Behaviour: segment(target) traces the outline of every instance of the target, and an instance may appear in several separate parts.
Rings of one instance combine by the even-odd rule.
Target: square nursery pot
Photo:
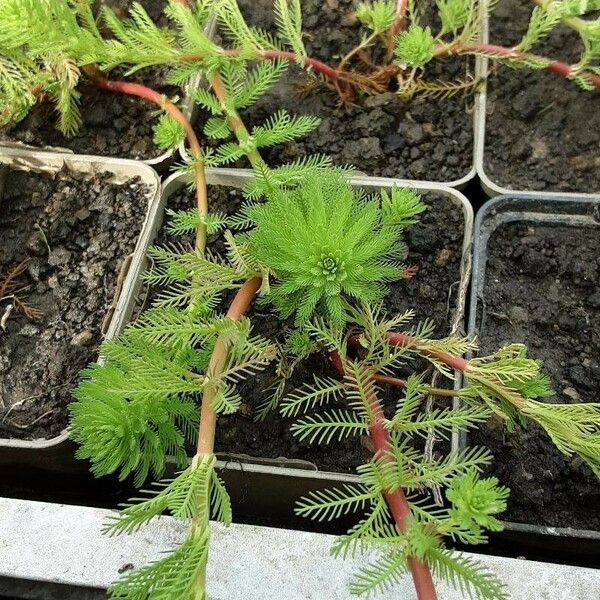
[[[540,192],[554,196],[576,198],[600,195],[600,172],[597,159],[598,133],[600,129],[599,90],[583,91],[572,81],[543,70],[517,70],[497,64],[495,74],[487,71],[495,62],[478,56],[477,74],[483,81],[475,115],[476,119],[475,166],[484,191],[491,197],[499,194]],[[516,44],[526,30],[529,16],[534,5],[513,0],[500,0],[489,18],[485,17],[483,23],[483,41],[508,46]],[[549,36],[536,45],[536,52],[569,62],[578,61],[578,33],[560,24]]]
[[[273,450],[266,456],[259,456],[257,451],[219,450],[228,441],[217,435],[218,467],[232,497],[236,515],[266,523],[280,522],[289,524],[292,517],[294,504],[299,497],[311,490],[322,489],[340,482],[355,482],[358,476],[346,472],[336,472],[318,467],[312,460],[290,456],[282,457]],[[414,236],[408,238],[409,250],[412,242],[426,254],[432,255],[431,245],[435,246],[437,242],[426,235],[444,238],[442,229],[453,221],[458,232],[453,239],[455,256],[448,262],[449,250],[438,250],[422,270],[433,270],[432,265],[437,261],[440,265],[446,261],[449,266],[439,267],[443,273],[452,273],[452,279],[439,284],[444,288],[438,293],[444,313],[437,316],[445,332],[462,331],[464,322],[464,311],[471,264],[472,208],[463,195],[452,188],[434,184],[378,178],[355,177],[350,180],[353,185],[372,190],[386,189],[396,185],[410,187],[423,193],[424,200],[430,203],[429,213],[440,216],[419,230],[416,225]],[[161,228],[164,209],[170,206],[182,209],[182,200],[193,198],[187,186],[191,179],[186,175],[173,175],[164,182],[160,206],[144,240],[144,244],[163,243]],[[234,169],[207,169],[207,180],[211,199],[211,187],[215,206],[218,198],[226,197],[226,203],[242,197],[238,192],[253,175],[250,171]],[[238,430],[242,437],[253,431],[254,423],[250,416],[241,426],[221,416],[219,432]],[[137,302],[134,294],[128,297],[131,304],[124,309],[129,314],[139,313],[139,298],[148,298],[139,281],[134,287],[141,289]],[[268,432],[257,444],[261,450],[272,446],[273,441]],[[426,292],[432,293],[431,286],[419,281],[418,274],[410,283],[416,286],[423,285]],[[289,423],[279,423],[280,432],[289,433]],[[457,446],[458,440],[455,435],[444,451]],[[142,260],[145,249],[140,243],[138,251]],[[319,451],[323,456],[331,451],[323,446]],[[418,317],[428,316],[436,318],[435,314],[419,314]],[[301,526],[308,527],[308,521],[300,520]],[[352,444],[358,446],[359,442],[352,439]]]
[[[312,115],[321,119],[321,125],[309,134],[291,142],[260,150],[267,163],[273,166],[314,154],[330,155],[336,165],[353,165],[361,175],[423,181],[462,189],[476,175],[475,162],[476,125],[479,121],[480,104],[477,100],[478,92],[473,95],[460,94],[444,100],[416,99],[405,105],[391,92],[365,97],[360,107],[356,102],[340,108],[335,92],[323,86],[311,86],[304,71],[292,64],[275,86],[252,106],[239,112],[248,129],[262,124],[278,111],[284,109],[291,115]],[[351,0],[322,3],[315,0],[302,0],[304,40],[309,54],[333,65],[349,48],[349,40],[359,42],[357,25],[348,18],[358,3]],[[272,0],[239,0],[240,9],[250,24],[274,33]],[[429,73],[436,81],[450,76],[465,77],[464,58],[438,60]],[[196,131],[203,138],[202,130],[206,116],[196,121]],[[184,150],[182,159],[190,160]],[[245,162],[233,166],[247,167]]]
[[[152,126],[156,121],[159,108],[146,100],[107,91],[94,90],[97,95],[90,104],[86,104],[86,95],[82,96],[81,108],[83,123],[79,133],[69,140],[64,138],[54,127],[56,113],[46,107],[36,106],[22,122],[11,128],[0,129],[0,146],[35,149],[51,152],[104,156],[108,159],[136,159],[160,172],[165,172],[177,157],[177,149],[163,151],[156,147],[152,139]],[[164,84],[156,89],[168,97],[179,96],[182,100],[177,104],[184,116],[193,124],[198,114],[197,106],[189,95],[189,90],[197,88],[203,77],[197,76],[180,89]],[[151,0],[143,3],[151,16],[155,14],[154,5],[167,5],[166,0]],[[152,87],[153,83],[150,77],[133,76],[130,80]],[[204,31],[212,37],[216,23],[211,19]],[[116,0],[104,0],[105,4],[112,6]],[[115,146],[125,143],[129,145],[125,148]],[[143,128],[143,131],[132,129],[135,127]],[[115,74],[117,79],[123,75]],[[102,127],[108,121],[108,127]],[[134,143],[129,143],[133,137]]]
[[[73,460],[74,445],[69,442],[66,428],[61,429],[54,417],[66,421],[65,411],[70,391],[77,383],[60,384],[53,389],[49,382],[66,376],[69,368],[76,369],[93,360],[100,341],[116,336],[128,318],[127,311],[160,201],[160,179],[149,165],[129,160],[61,154],[0,147],[0,282],[5,269],[25,259],[27,269],[20,275],[25,285],[23,300],[28,300],[34,308],[42,308],[40,321],[28,321],[21,315],[4,323],[6,330],[0,330],[0,356],[5,361],[1,370],[20,363],[33,366],[29,379],[9,369],[5,391],[15,391],[27,402],[34,400],[25,413],[19,406],[4,406],[0,444],[0,467],[9,490],[37,483],[47,476],[57,486],[56,474],[75,477],[88,470],[85,462]],[[49,427],[40,433],[37,426],[20,439],[6,438],[7,426],[13,419],[21,421],[31,409],[30,424],[40,411],[34,401],[47,391],[46,408],[50,407]],[[39,379],[45,380],[40,394],[28,397]],[[24,238],[19,236],[19,221],[26,221]],[[5,297],[0,308],[1,315],[6,315],[7,301]],[[0,397],[7,398],[0,378]],[[15,403],[23,399],[15,395],[11,400]],[[52,376],[50,365],[58,365]],[[18,203],[19,194],[27,201]]]
[[[600,199],[545,197],[512,194],[498,197],[484,205],[475,221],[473,278],[470,303],[469,334],[479,338],[482,356],[509,342],[526,343],[531,358],[542,359],[542,370],[549,378],[560,402],[596,401],[600,382],[599,350],[600,340]],[[597,565],[600,557],[600,482],[578,457],[566,458],[555,448],[545,433],[535,425],[517,426],[514,432],[503,434],[501,429],[491,420],[487,428],[461,439],[461,445],[469,442],[489,447],[496,458],[489,471],[512,489],[504,530],[496,539],[505,544],[552,555],[552,560],[569,557]]]

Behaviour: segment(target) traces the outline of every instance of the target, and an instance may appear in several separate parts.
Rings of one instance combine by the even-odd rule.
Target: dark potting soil
[[[8,273],[19,264],[24,263],[24,271],[17,279],[20,288],[16,293],[21,302],[40,312],[37,319],[27,319],[19,307],[7,312],[14,303],[7,293],[0,294],[0,316],[9,317],[0,331],[0,436],[26,439],[49,438],[59,434],[67,423],[67,407],[80,370],[95,359],[102,336],[103,321],[114,298],[119,272],[124,260],[134,249],[148,204],[148,187],[136,180],[123,184],[111,183],[111,174],[83,175],[64,170],[55,175],[10,170],[6,172],[3,195],[0,201],[0,291]]]
[[[310,80],[301,69],[292,65],[273,89],[255,105],[240,113],[247,126],[260,125],[279,110],[284,109],[293,115],[314,115],[322,120],[321,125],[310,134],[290,143],[261,151],[268,164],[273,165],[288,162],[310,154],[330,155],[337,165],[351,165],[368,175],[438,181],[452,181],[466,176],[471,167],[473,154],[472,95],[459,95],[445,100],[417,99],[409,103],[401,103],[393,91],[365,97],[356,105],[340,108],[336,93],[322,86],[311,90],[301,98],[298,87]],[[353,0],[329,0],[325,2],[303,0],[302,5],[306,49],[309,55],[333,65],[360,40],[358,24],[351,24],[350,18],[358,3]],[[272,0],[242,0],[240,4],[250,24],[273,30]],[[434,61],[427,68],[426,76],[433,80],[465,79],[468,67],[464,59]]]
[[[497,73],[489,78],[484,160],[485,171],[495,183],[512,189],[591,193],[600,192],[600,173],[597,160],[600,125],[600,90],[584,91],[572,81],[545,71],[515,70],[499,65]],[[510,46],[518,43],[526,29],[533,4],[516,0],[500,0],[490,19],[490,42]],[[558,26],[556,30],[533,47],[532,52],[571,63],[578,62],[581,48],[578,34],[565,26]]]
[[[543,372],[551,378],[556,395],[547,402],[597,402],[600,386],[600,228],[569,227],[519,223],[503,225],[492,233],[485,276],[483,320],[480,332],[482,354],[490,352],[508,342],[521,342],[529,346],[529,356],[543,361]],[[490,470],[511,490],[506,520],[559,527],[572,527],[600,531],[600,482],[579,457],[565,458],[554,446],[544,431],[530,422],[526,427],[517,426],[512,434],[492,425],[473,437],[476,443],[487,446],[496,457]]]
[[[405,263],[419,265],[419,271],[412,280],[393,284],[385,303],[386,310],[392,315],[413,308],[416,312],[415,322],[429,317],[436,322],[436,335],[442,336],[449,333],[459,280],[464,230],[464,219],[461,208],[456,206],[445,196],[429,193],[423,197],[428,209],[421,217],[420,222],[409,230],[406,239],[410,251]],[[237,386],[244,403],[239,411],[232,416],[220,416],[216,436],[216,449],[222,456],[233,458],[242,455],[272,459],[282,457],[310,462],[321,470],[351,472],[371,457],[367,440],[349,439],[326,446],[312,445],[299,441],[291,435],[289,429],[293,419],[283,419],[275,410],[264,421],[256,422],[253,418],[257,408],[267,397],[267,390],[278,380],[274,370],[270,368]],[[325,355],[313,355],[297,366],[288,384],[290,391],[312,380],[313,373],[320,376],[334,376]],[[282,339],[282,325],[267,307],[254,304],[248,313],[254,332],[272,339]],[[229,188],[212,186],[209,198],[213,211],[231,212],[239,207],[242,200],[239,191]],[[167,207],[179,210],[193,207],[194,197],[187,189],[183,188],[169,199]],[[401,395],[397,390],[388,388],[382,398],[386,407],[393,409]],[[208,244],[217,252],[223,252],[223,243],[212,237]],[[171,240],[162,228],[157,239],[159,245]],[[435,447],[438,452],[443,453],[445,441],[438,441]],[[182,241],[191,244],[193,238],[189,237]]]
[[[99,89],[83,77],[78,88],[81,93],[80,104],[82,123],[72,138],[64,136],[56,127],[57,115],[51,102],[39,102],[23,120],[0,129],[0,139],[21,142],[33,146],[49,146],[67,148],[77,153],[140,159],[149,159],[159,156],[162,152],[153,142],[153,128],[158,118],[157,106],[140,98],[106,91]],[[149,86],[173,100],[182,97],[182,92],[179,88],[167,85],[165,68],[147,68],[126,78],[127,80]],[[142,4],[157,23],[164,25],[166,20],[161,16],[165,0],[142,0]],[[107,5],[124,17],[133,0],[104,0],[103,4]],[[115,69],[107,76],[116,80],[124,78],[125,69]]]

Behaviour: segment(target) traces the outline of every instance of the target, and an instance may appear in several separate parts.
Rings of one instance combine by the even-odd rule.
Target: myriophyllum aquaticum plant
[[[0,0],[0,94],[3,120],[21,117],[37,102],[48,97],[57,104],[60,126],[66,133],[78,127],[79,81],[83,76],[112,92],[134,95],[157,104],[164,112],[154,136],[162,147],[174,147],[186,138],[190,161],[179,169],[188,173],[195,190],[196,208],[170,214],[168,230],[174,237],[195,232],[195,245],[151,249],[154,266],[144,277],[160,290],[152,306],[116,340],[102,345],[103,362],[85,370],[71,407],[71,434],[96,475],[133,476],[136,485],[163,476],[170,455],[182,470],[173,479],[153,486],[106,524],[108,534],[129,533],[165,513],[190,524],[185,541],[161,560],[125,575],[109,589],[110,599],[200,600],[207,597],[206,571],[212,519],[227,524],[233,520],[229,496],[215,469],[214,438],[219,415],[235,413],[242,401],[236,385],[274,362],[281,377],[312,352],[326,352],[331,372],[290,391],[284,379],[263,410],[278,406],[284,417],[296,418],[291,431],[302,440],[324,443],[351,436],[369,436],[374,450],[372,460],[358,469],[360,483],[309,495],[298,502],[297,513],[322,520],[356,512],[357,524],[333,546],[336,556],[378,550],[382,556],[359,571],[351,589],[358,595],[391,586],[409,570],[420,600],[436,599],[434,579],[446,581],[472,598],[499,599],[508,597],[500,581],[472,559],[447,548],[445,540],[477,545],[502,526],[496,517],[505,509],[508,490],[479,472],[492,459],[486,450],[473,448],[435,460],[417,449],[416,439],[434,431],[439,435],[476,427],[495,414],[510,427],[518,420],[538,422],[565,455],[578,454],[595,473],[600,475],[600,410],[597,404],[560,405],[543,402],[551,393],[538,365],[521,345],[510,345],[487,357],[466,360],[461,356],[476,349],[472,340],[454,337],[435,339],[431,322],[410,325],[412,312],[387,316],[381,307],[390,283],[415,272],[402,264],[406,252],[401,233],[416,221],[424,208],[416,193],[400,189],[368,195],[346,182],[347,169],[332,168],[329,158],[315,155],[271,170],[259,150],[301,136],[318,126],[318,119],[279,112],[249,131],[238,113],[261,97],[293,61],[325,77],[347,101],[359,90],[380,91],[395,77],[405,93],[418,84],[420,70],[429,60],[453,54],[485,53],[518,66],[545,68],[573,78],[583,86],[597,85],[592,25],[585,25],[586,50],[579,66],[565,66],[529,54],[529,44],[557,23],[585,12],[582,4],[545,3],[535,11],[527,41],[505,52],[477,45],[481,14],[473,3],[438,3],[443,29],[435,35],[420,25],[411,5],[378,2],[360,5],[356,14],[370,31],[361,43],[361,51],[382,38],[389,48],[389,63],[372,73],[356,67],[357,50],[333,68],[305,55],[299,2],[275,1],[279,39],[247,26],[233,0],[171,1],[166,9],[172,28],[156,27],[139,3],[133,5],[129,20],[121,21],[105,7],[98,22],[92,11],[92,0]],[[195,100],[210,114],[203,133],[222,144],[205,150],[176,104],[145,86],[111,79],[106,72],[117,65],[134,71],[155,65],[168,66],[170,83],[181,84],[203,71],[211,88],[194,91]],[[211,213],[204,167],[225,164],[245,157],[254,168],[254,177],[243,189],[246,202],[238,212]],[[254,332],[245,311],[257,297],[280,320],[285,339],[269,340]],[[431,386],[420,371],[402,380],[397,373],[425,361],[449,381],[459,372],[463,383],[458,392]],[[225,49],[203,33],[212,13],[216,13],[234,45]],[[384,414],[379,392],[384,385],[404,390],[393,413]],[[424,399],[434,394],[449,405],[428,412],[420,410]],[[208,235],[222,236],[226,251],[222,257],[207,247]],[[445,487],[446,504],[442,507],[428,499],[431,488]],[[190,443],[197,449],[188,460]]]

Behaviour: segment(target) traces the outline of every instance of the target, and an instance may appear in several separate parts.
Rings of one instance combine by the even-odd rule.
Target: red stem
[[[99,87],[107,91],[140,97],[157,105],[179,123],[183,128],[192,154],[197,160],[194,168],[196,187],[196,201],[198,210],[201,215],[208,215],[208,207],[207,188],[202,157],[202,149],[197,136],[190,122],[176,106],[161,94],[143,85],[124,81],[113,81],[104,77],[95,65],[84,66],[82,71]],[[206,233],[205,228],[198,228],[196,236],[196,247],[199,252],[203,252],[206,241]]]
[[[383,457],[387,460],[393,461],[389,434],[384,426],[385,416],[378,398],[373,390],[369,394],[368,401],[373,417],[369,429],[371,439],[376,454]],[[417,594],[418,600],[436,600],[437,597],[430,570],[427,564],[418,560],[413,556],[409,556],[408,562]],[[401,532],[405,531],[407,518],[410,514],[410,507],[403,491],[399,489],[391,493],[384,492],[384,496],[397,527]],[[329,361],[342,377],[345,370],[339,353],[335,351],[329,353]],[[377,374],[371,378],[377,380]]]
[[[108,91],[140,97],[149,101],[157,105],[181,124],[184,129],[190,148],[194,154],[201,156],[201,147],[193,128],[188,120],[174,104],[169,101],[161,94],[152,89],[142,85],[125,81],[115,81],[105,78],[94,66],[87,66],[82,69],[88,77],[99,87]]]
[[[422,355],[437,359],[453,369],[464,372],[468,365],[468,361],[460,357],[453,356],[446,353],[431,351],[424,349],[419,346],[418,340],[406,335],[398,333],[388,333],[387,338],[390,345],[403,346],[409,348]]]
[[[382,457],[387,457],[386,460],[393,461],[391,452],[392,450],[388,433],[383,424],[385,417],[379,401],[376,395],[373,391],[369,396],[368,402],[373,415],[373,419],[369,428],[370,435],[376,454]],[[429,567],[425,562],[419,561],[415,556],[409,556],[408,561],[418,600],[436,600],[437,596]],[[384,492],[384,496],[397,527],[402,533],[406,530],[406,520],[410,514],[410,507],[403,491],[399,489],[393,492]]]
[[[455,52],[461,54],[486,53],[511,58],[528,58],[545,60],[544,58],[533,54],[521,52],[515,49],[492,44],[475,43],[464,47],[457,48]],[[551,61],[546,65],[546,70],[564,77],[569,77],[574,71],[572,67],[565,63],[557,61]],[[600,76],[586,71],[582,71],[578,74],[589,80],[591,84],[596,87],[600,87]],[[451,49],[448,53],[452,53]]]
[[[198,436],[197,455],[213,454],[214,450],[214,444],[217,416],[212,404],[215,396],[215,389],[209,388],[204,391],[200,412],[200,422]],[[259,276],[248,280],[240,287],[230,305],[226,315],[229,319],[237,321],[243,316],[261,286],[262,280]],[[216,378],[221,373],[227,356],[227,345],[223,338],[219,337],[215,345],[207,372]]]
[[[397,16],[390,30],[392,37],[396,35],[404,28],[405,22],[405,16],[408,5],[408,0],[397,0],[396,5],[396,12]]]
[[[305,57],[300,64],[307,66],[333,80],[337,80],[341,78],[342,73],[323,62],[311,57]],[[298,63],[296,56],[293,52],[276,50],[257,51],[257,56],[266,60],[271,60],[284,59],[291,63]],[[204,59],[206,56],[199,54],[182,55],[178,60],[185,62],[196,62]],[[238,57],[241,53],[240,49],[229,49],[222,52],[222,56],[233,57]]]
[[[333,80],[337,80],[339,77],[339,72],[325,63],[313,58],[307,57],[302,60],[302,65],[309,67]],[[290,62],[297,62],[296,57],[293,52],[272,50],[270,51],[265,51],[261,53],[261,57],[268,59],[275,59],[280,58],[288,60]]]
[[[375,374],[371,377],[376,382],[388,385],[402,389],[406,387],[406,380],[390,376]],[[338,353],[335,351],[329,353],[328,357],[330,362],[338,374],[343,377],[344,371],[341,360]],[[455,391],[441,388],[427,387],[425,389],[425,393],[433,395],[448,397],[455,397]]]
[[[338,85],[340,84],[336,82],[348,81],[347,73],[335,69],[323,62],[311,57],[305,57],[300,63],[323,75],[334,82]],[[257,56],[265,60],[274,60],[281,59],[286,60],[291,63],[297,63],[297,57],[293,52],[276,50],[257,51]],[[196,62],[206,58],[202,55],[198,54],[183,55],[178,59],[184,62]],[[231,49],[223,51],[222,55],[230,57],[238,57],[241,53],[240,49]]]

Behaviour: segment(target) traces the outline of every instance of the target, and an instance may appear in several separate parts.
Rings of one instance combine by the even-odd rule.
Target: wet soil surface
[[[157,106],[143,99],[98,89],[83,76],[78,88],[82,96],[80,102],[82,124],[72,137],[66,137],[55,127],[57,115],[51,102],[39,102],[23,120],[0,129],[0,139],[20,142],[33,146],[49,146],[67,148],[77,153],[137,159],[149,159],[159,156],[162,152],[153,143],[153,127],[157,121]],[[126,78],[127,80],[149,86],[173,100],[182,97],[182,90],[166,84],[166,70],[158,67],[145,69]],[[164,0],[145,0],[141,2],[155,22],[164,25],[168,24],[161,15],[165,4]],[[103,2],[121,15],[127,16],[127,7],[134,3],[129,0],[107,0]],[[107,76],[115,80],[122,79],[125,73],[124,69],[115,69]]]
[[[497,184],[514,189],[527,190],[549,190],[567,192],[596,193],[600,191],[600,173],[597,162],[597,155],[600,126],[600,90],[583,91],[572,81],[545,71],[515,70],[500,65],[496,75],[491,76],[488,86],[488,97],[484,165],[487,174]],[[518,43],[526,29],[533,4],[516,0],[501,0],[490,18],[490,42],[510,46]],[[560,25],[553,33],[533,47],[532,52],[574,64],[580,57],[581,45],[577,32]]]
[[[521,342],[528,345],[530,357],[543,360],[543,370],[551,379],[556,395],[547,402],[597,402],[600,383],[600,227],[591,228],[515,223],[502,226],[492,234],[485,276],[485,305],[480,336],[483,354],[489,352],[506,343]],[[590,469],[578,457],[566,458],[554,446],[541,428],[531,423],[524,428],[518,425],[512,435],[493,425],[474,437],[474,442],[488,446],[496,458],[491,469],[512,490],[505,519],[512,521],[552,526],[600,530],[600,485]]]
[[[260,125],[279,110],[284,109],[291,114],[315,115],[322,120],[321,125],[310,134],[292,142],[261,151],[268,164],[273,165],[288,162],[310,154],[324,154],[332,157],[336,164],[351,165],[368,175],[438,181],[452,181],[467,175],[472,165],[473,130],[471,109],[473,102],[472,95],[459,95],[446,100],[415,100],[409,103],[401,103],[393,91],[363,98],[355,105],[340,108],[335,92],[321,86],[308,91],[305,84],[310,81],[299,68],[292,66],[273,89],[255,105],[240,113],[247,126]],[[303,0],[302,5],[306,49],[309,55],[335,66],[343,55],[360,40],[358,26],[349,21],[357,3],[352,0],[330,0],[324,3],[313,0]],[[272,0],[244,0],[240,3],[247,18],[251,24],[273,30]],[[467,61],[461,59],[432,62],[425,75],[432,80],[464,79],[468,68]],[[300,96],[302,86],[308,94]]]
[[[456,206],[445,196],[427,193],[423,198],[429,208],[421,217],[420,223],[409,230],[406,240],[410,250],[405,263],[419,265],[419,271],[412,280],[393,284],[384,306],[392,315],[413,308],[418,319],[432,318],[436,323],[436,334],[442,336],[448,334],[459,280],[464,228],[462,209]],[[285,419],[273,411],[264,421],[254,422],[255,409],[266,399],[266,392],[277,380],[274,370],[268,369],[238,386],[244,402],[236,415],[219,417],[215,446],[222,456],[234,459],[242,455],[272,459],[284,457],[308,462],[323,470],[342,472],[351,472],[371,457],[367,440],[350,439],[324,447],[297,441],[288,431],[293,419]],[[289,391],[311,381],[313,373],[320,376],[335,376],[325,355],[314,355],[298,366],[288,384]],[[254,332],[272,339],[282,339],[282,325],[267,307],[253,306],[248,314],[253,324]],[[223,187],[211,187],[209,197],[213,211],[231,212],[239,207],[242,199],[238,191]],[[167,207],[178,210],[192,207],[194,201],[191,193],[183,188],[169,199]],[[383,398],[386,407],[391,410],[400,398],[398,390],[386,388]],[[223,250],[222,242],[213,237],[208,244],[218,252]],[[162,228],[156,244],[165,244],[169,239]],[[445,441],[437,441],[435,448],[441,453],[445,447]],[[193,239],[189,236],[184,242],[191,244]]]
[[[119,272],[124,260],[134,249],[148,203],[148,188],[135,179],[125,184],[114,184],[109,173],[87,176],[65,170],[55,175],[32,173],[11,170],[6,172],[3,194],[0,201],[0,291],[9,273],[19,264],[23,270],[17,278],[16,303],[6,287],[0,302],[0,316],[8,316],[0,333],[0,436],[26,439],[49,438],[59,434],[67,424],[67,407],[80,370],[95,359],[102,336],[102,325],[114,297]],[[36,318],[25,318],[24,306],[39,311]]]

